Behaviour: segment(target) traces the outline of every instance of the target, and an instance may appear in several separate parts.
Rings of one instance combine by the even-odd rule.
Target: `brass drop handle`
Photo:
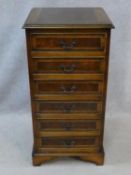
[[[61,86],[61,90],[62,89],[64,93],[74,93],[76,89],[76,87],[77,86],[73,85],[70,87]]]
[[[60,64],[60,69],[65,73],[70,73],[74,72],[74,71],[76,67],[74,64],[67,66],[66,66],[62,64],[61,66]]]
[[[71,147],[75,145],[75,141],[73,140],[64,140],[63,143],[63,145],[67,148]]]
[[[76,41],[72,41],[71,43],[67,43],[66,41],[62,40],[60,42],[60,46],[65,50],[69,50],[73,49],[76,45]]]
[[[74,104],[67,104],[65,105],[64,106],[63,104],[62,109],[64,113],[68,113],[72,112],[72,111],[75,106]]]

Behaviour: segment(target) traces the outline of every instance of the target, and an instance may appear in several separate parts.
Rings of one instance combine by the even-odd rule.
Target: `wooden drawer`
[[[49,101],[51,102],[47,101],[35,101],[35,109],[36,107],[35,111],[38,113],[88,113],[92,112],[90,113],[102,112],[102,102],[100,101]]]
[[[103,57],[98,58],[92,57],[93,58],[81,59],[66,59],[68,58],[62,59],[64,58],[56,59],[58,58],[50,59],[34,58],[33,61],[33,72],[36,73],[73,73],[104,73],[105,69],[105,59],[104,61]]]
[[[79,131],[86,130],[84,131],[91,130],[100,130],[101,128],[101,121],[99,120],[37,120],[37,129],[41,131],[49,131],[47,130],[52,131],[71,131],[76,130],[74,131]]]
[[[45,137],[37,138],[37,147],[50,148],[85,148],[94,146],[92,147],[94,147],[99,145],[100,141],[100,140],[98,136],[84,137],[80,137],[76,136],[78,137],[54,137],[56,138],[52,137]]]
[[[86,94],[102,94],[103,92],[103,82],[101,81],[80,81],[66,80],[56,81],[46,80],[44,81],[37,81],[33,82],[33,87],[35,95],[36,94],[50,94],[48,95],[55,94]]]
[[[79,50],[84,51],[99,51],[103,52],[105,51],[106,33],[83,33],[85,34],[73,33],[69,34],[67,33],[63,34],[53,33],[48,34],[40,33],[32,33],[31,37],[31,41],[32,45],[31,48],[34,50],[42,50],[49,51],[47,50],[64,51],[70,51],[74,50],[79,51]]]

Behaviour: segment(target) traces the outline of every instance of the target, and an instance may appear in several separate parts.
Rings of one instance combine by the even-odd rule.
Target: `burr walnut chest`
[[[26,33],[30,86],[34,141],[33,151],[32,155],[33,161],[33,165],[38,165],[49,160],[62,156],[69,156],[96,163],[98,165],[102,165],[104,161],[103,136],[104,130],[105,109],[107,86],[110,38],[110,31],[114,26],[102,8],[34,8],[30,13],[24,25]]]

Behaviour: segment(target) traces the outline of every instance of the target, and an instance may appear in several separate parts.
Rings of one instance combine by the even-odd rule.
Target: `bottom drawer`
[[[43,137],[35,139],[37,140],[37,147],[42,148],[83,148],[94,147],[98,147],[100,142],[100,138],[97,136],[93,137],[93,136],[89,137],[58,137],[52,138],[54,137],[46,138]]]

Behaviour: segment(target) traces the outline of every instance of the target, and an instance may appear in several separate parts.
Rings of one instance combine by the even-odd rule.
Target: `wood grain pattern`
[[[36,123],[39,130],[44,131],[75,131],[73,130],[81,131],[86,130],[84,131],[93,130],[100,130],[101,126],[101,120],[74,120],[76,121],[72,120],[56,120],[58,121],[54,120],[37,120]]]
[[[94,120],[100,119],[101,121],[102,117],[101,113],[87,113],[89,114],[85,113],[81,113],[77,114],[79,113],[73,114],[71,114],[67,113],[69,114],[65,113],[67,114],[59,113],[60,114],[56,113],[58,114],[52,113],[54,114],[47,113],[49,114],[45,113],[47,114],[40,113],[36,113],[33,117],[35,119],[44,120],[49,119],[53,119],[51,120],[55,119],[57,121],[59,119],[65,120],[67,119],[71,120],[73,119],[75,123],[75,120],[80,119],[80,120],[89,119],[96,119]]]
[[[70,137],[66,138],[68,137],[50,138],[52,137],[48,138],[42,138],[39,140],[37,140],[41,142],[39,142],[40,146],[39,144],[40,147],[50,148],[54,147],[52,148],[79,148],[79,147],[81,148],[91,146],[97,146],[99,143],[99,138],[97,137],[87,137],[85,138],[84,136],[79,138],[79,135],[77,138],[73,137]]]
[[[87,33],[89,34],[84,34],[74,33],[69,35],[69,34],[50,34],[43,34],[39,33],[37,34],[32,34],[31,39],[32,47],[31,45],[32,50],[42,50],[49,51],[47,50],[64,51],[73,51],[71,50],[89,51],[93,50],[94,52],[100,50],[101,52],[105,50],[105,42],[106,34],[93,34]]]
[[[35,106],[35,111],[39,113],[39,112],[44,113],[91,113],[102,112],[102,105],[101,101],[36,101],[34,102]]]
[[[39,74],[33,73],[35,74],[32,74],[33,79],[36,80],[103,80],[104,78],[104,74],[82,74],[84,75],[80,74],[55,74],[55,77],[54,74]]]
[[[66,28],[64,27],[71,28],[113,28],[114,26],[104,10],[105,9],[103,9],[99,7],[95,8],[91,7],[87,8],[88,7],[84,8],[33,8],[28,17],[24,25],[24,28],[48,28]]]
[[[104,73],[105,71],[105,62],[104,57],[94,57],[88,58],[88,57],[84,59],[80,58],[68,59],[68,57],[66,58],[57,58],[53,59],[45,58],[39,58],[35,57],[33,61],[33,72],[38,73],[69,73],[67,74],[71,73],[73,74],[80,73],[82,74],[87,73]]]
[[[68,94],[72,95],[75,94],[76,95],[81,94],[81,95],[83,94],[85,95],[92,94],[96,95],[101,94],[102,96],[103,92],[103,82],[101,81],[83,81],[79,80],[77,81],[69,80],[51,81],[48,80],[44,81],[38,81],[34,82],[34,90],[35,94],[49,94],[47,95],[54,94],[63,94],[61,95]]]

